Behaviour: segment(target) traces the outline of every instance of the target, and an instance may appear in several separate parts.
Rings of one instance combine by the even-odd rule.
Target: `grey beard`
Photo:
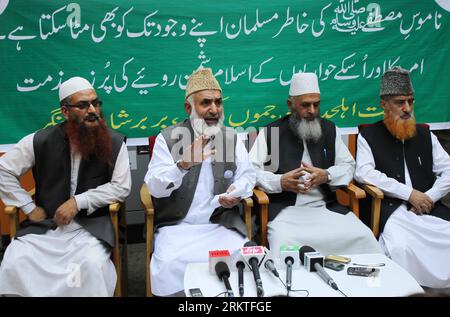
[[[190,117],[192,127],[197,136],[203,135],[209,137],[215,135],[220,132],[220,131],[223,127],[224,117],[223,112],[218,122],[215,126],[209,126],[203,118],[200,118],[196,111],[194,106],[192,106],[192,109]]]
[[[322,132],[320,122],[320,118],[315,118],[312,122],[299,117],[297,114],[291,114],[289,118],[289,126],[292,132],[299,138],[307,142],[308,141],[317,142],[320,138],[322,136]]]

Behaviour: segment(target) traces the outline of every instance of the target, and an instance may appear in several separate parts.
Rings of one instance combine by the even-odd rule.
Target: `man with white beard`
[[[219,249],[237,250],[246,242],[247,228],[243,219],[243,211],[239,203],[242,198],[250,197],[255,183],[255,172],[250,162],[245,147],[232,129],[223,126],[224,118],[222,100],[222,91],[210,68],[203,68],[193,72],[186,85],[185,110],[189,118],[178,124],[164,129],[157,137],[145,181],[153,198],[155,209],[155,229],[154,250],[151,263],[151,277],[152,293],[159,296],[184,296],[183,285],[185,268],[188,263],[208,262],[208,251]]]
[[[380,236],[379,241],[385,253],[414,276],[421,286],[437,288],[450,288],[450,210],[439,200],[450,191],[450,158],[428,127],[417,125],[414,116],[414,92],[408,71],[397,66],[385,72],[382,78],[380,94],[382,107],[384,111],[384,120],[363,129],[358,137],[357,146],[357,166],[354,178],[359,182],[375,185],[384,192],[385,196],[381,203]]]
[[[257,171],[257,185],[269,194],[269,209],[268,239],[272,252],[278,253],[280,245],[309,245],[324,254],[380,253],[382,251],[372,233],[352,212],[337,203],[335,191],[338,187],[348,185],[353,177],[355,162],[342,140],[338,130],[333,123],[320,117],[320,93],[317,76],[313,73],[299,73],[292,76],[287,104],[292,113],[272,123],[260,132],[250,152],[250,158]]]

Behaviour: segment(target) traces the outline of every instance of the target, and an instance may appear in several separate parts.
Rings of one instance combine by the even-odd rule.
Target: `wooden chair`
[[[361,184],[361,186],[364,190],[370,197],[371,201],[370,222],[370,227],[375,237],[378,238],[380,233],[380,227],[381,205],[381,201],[384,197],[384,192],[375,186],[370,184]],[[356,135],[351,141],[352,145],[351,145],[354,149],[355,157],[356,159],[357,139]],[[359,124],[358,127],[358,134],[365,128],[373,124]],[[423,126],[429,128],[429,124],[420,124]]]
[[[358,184],[358,186],[354,186],[359,189],[362,188],[364,192],[372,197],[371,218],[369,226],[371,229],[375,237],[378,238],[379,232],[380,211],[381,201],[383,197],[383,192],[374,186]],[[352,134],[348,136],[348,147],[351,154],[356,160],[357,137],[357,134]],[[359,197],[354,197],[352,205],[357,201],[357,206],[354,207],[358,209],[358,213],[354,213],[360,218],[359,211],[359,207],[364,198],[367,198],[367,195],[359,195]],[[366,126],[369,124],[364,124],[357,126],[360,127]],[[354,210],[353,207],[351,209]]]
[[[375,237],[378,238],[380,233],[380,225],[381,205],[381,201],[384,197],[383,193],[380,189],[375,186],[367,184],[362,184],[361,186],[365,191],[371,198],[371,206],[370,223],[370,227]]]
[[[259,188],[255,188],[253,191],[253,198],[259,208],[260,212],[259,216],[260,218],[260,224],[259,222],[261,244],[269,247],[267,237],[268,213],[268,207],[270,202],[267,194],[263,190]],[[365,198],[366,194],[364,190],[355,185],[351,183],[346,187],[341,188],[337,190],[338,194],[348,195],[348,204],[342,202],[341,204],[347,207],[359,218],[359,200]]]
[[[115,246],[112,251],[111,257],[116,269],[117,278],[117,282],[114,294],[117,297],[126,296],[127,265],[126,234],[124,238],[124,243],[121,244],[119,238],[119,228],[126,228],[125,212],[124,203],[117,202],[109,205],[109,211],[115,234]],[[8,216],[10,225],[10,236],[12,240],[15,236],[19,227],[19,211],[17,207],[13,206],[5,206],[5,214]],[[35,193],[35,189],[34,188],[28,192],[33,197]],[[119,224],[119,214],[121,214],[121,218]]]
[[[370,197],[371,202],[370,217],[370,227],[375,237],[378,238],[380,233],[379,231],[380,227],[380,219],[381,205],[381,201],[384,197],[383,193],[380,189],[375,186],[368,184],[359,184]],[[357,144],[357,137],[360,132],[366,127],[372,124],[359,124],[358,127],[358,134],[349,139],[349,147],[353,149],[352,153],[356,160]]]
[[[360,215],[360,200],[366,197],[366,192],[352,182],[347,186],[341,188],[337,190],[338,202],[342,205],[348,207],[359,219]],[[253,191],[253,198],[256,203],[255,210],[259,210],[259,229],[260,229],[259,233],[262,245],[269,247],[267,237],[268,211],[268,206],[270,202],[267,194],[260,188],[255,188]],[[351,146],[355,146],[349,141],[349,147],[351,152]],[[251,137],[256,138],[256,134]]]
[[[152,200],[151,194],[146,184],[143,184],[140,191],[140,199],[146,215],[146,293],[147,297],[153,296],[151,289],[151,277],[150,266],[153,249],[154,227],[154,212],[155,214],[154,206]],[[252,230],[251,217],[252,213],[253,201],[251,198],[247,198],[241,200],[244,210],[245,224],[246,222],[248,233],[248,239],[252,241]],[[149,138],[149,158],[151,159],[152,154],[154,145],[156,138],[154,135]]]

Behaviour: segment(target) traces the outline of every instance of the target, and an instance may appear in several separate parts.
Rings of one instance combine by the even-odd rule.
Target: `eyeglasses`
[[[72,105],[71,104],[67,105],[70,107],[77,108],[81,110],[85,110],[89,108],[91,104],[95,108],[101,107],[103,103],[103,102],[98,99],[95,99],[91,101],[81,101],[77,103]]]

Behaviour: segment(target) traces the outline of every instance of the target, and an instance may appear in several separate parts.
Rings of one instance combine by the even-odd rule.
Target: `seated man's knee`
[[[25,268],[30,264],[30,256],[28,253],[24,252],[8,252],[6,253],[5,253],[4,257],[1,263],[3,273],[4,272],[10,272],[11,270],[15,270],[20,267]],[[8,247],[12,247],[11,245]]]
[[[92,255],[86,255],[84,258],[81,266],[89,270],[101,270],[102,268],[105,264],[105,260],[100,257]]]

